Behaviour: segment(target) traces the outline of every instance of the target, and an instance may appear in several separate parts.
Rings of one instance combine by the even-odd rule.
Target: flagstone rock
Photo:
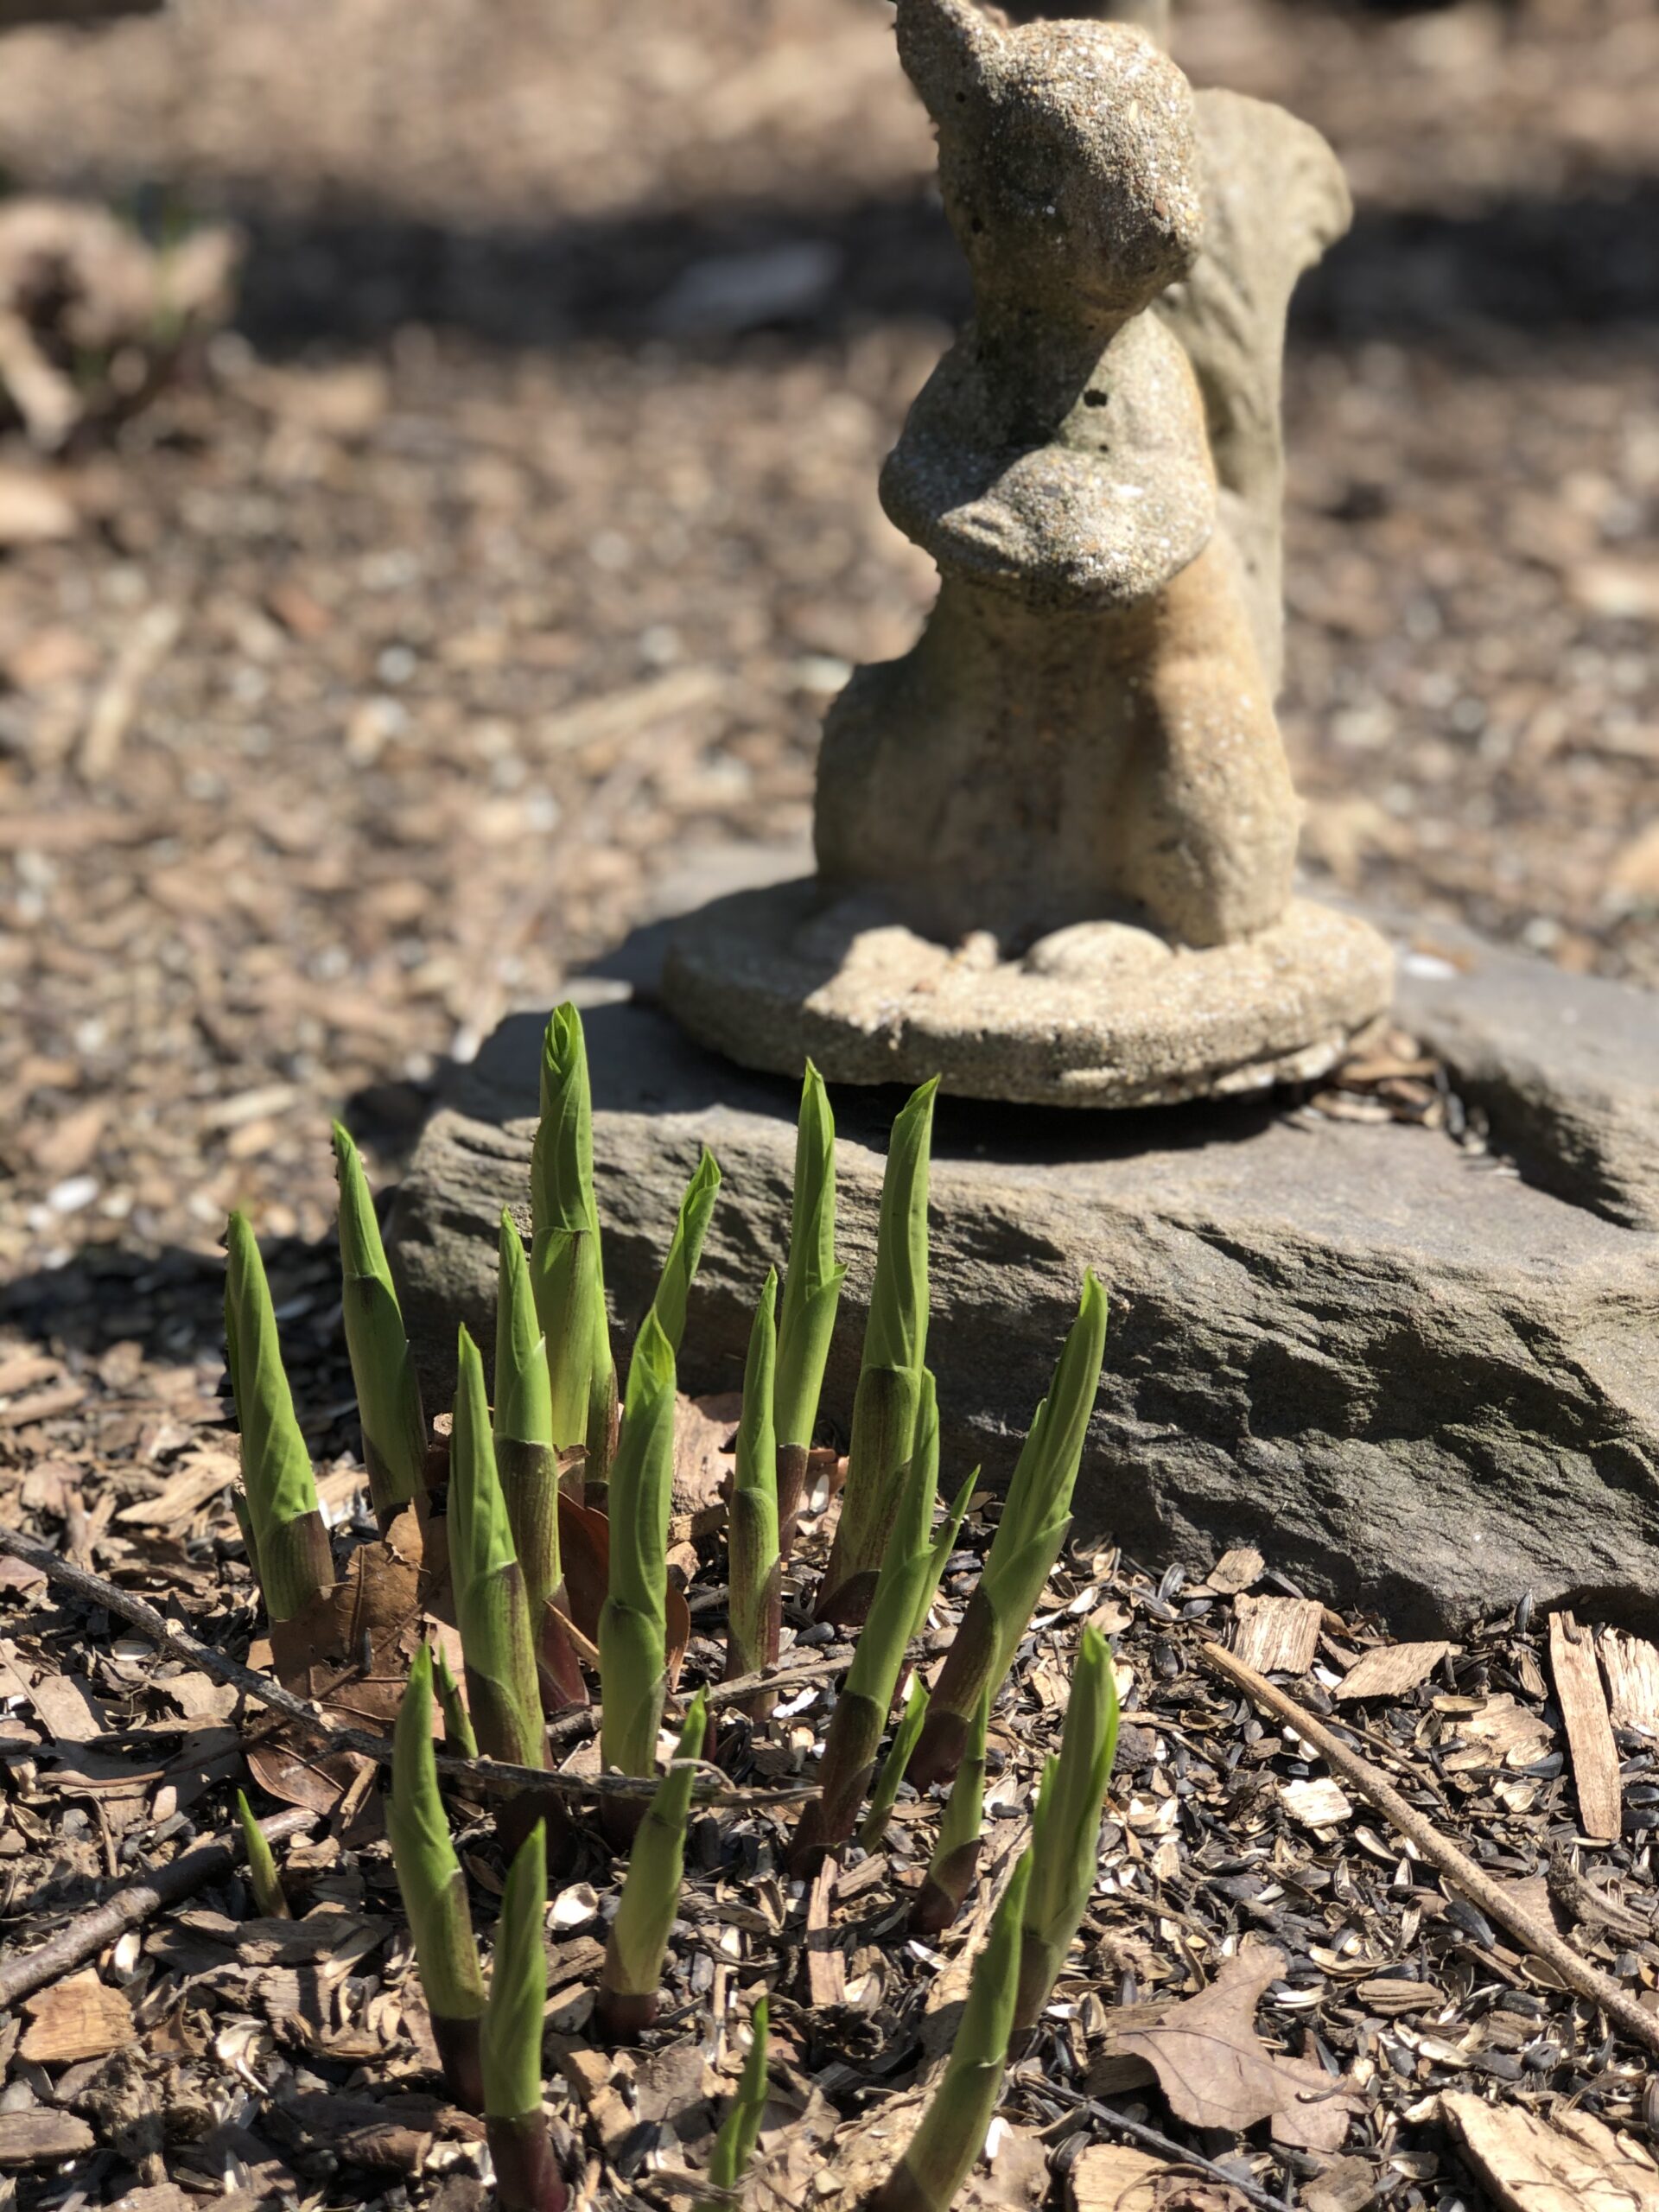
[[[1077,1495],[1079,1531],[1116,1537],[1148,1562],[1205,1568],[1230,1545],[1252,1543],[1311,1594],[1378,1607],[1400,1630],[1440,1633],[1531,1592],[1541,1603],[1576,1602],[1600,1621],[1648,1618],[1659,1592],[1659,1097],[1653,1000],[1436,931],[1415,931],[1401,950],[1402,1004],[1481,1096],[1494,1149],[1482,1154],[1419,1126],[1338,1122],[1271,1098],[1097,1117],[941,1099],[932,1176],[932,1361],[938,1371],[946,1465],[1004,1482],[1069,1320],[1084,1266],[1098,1268],[1112,1299],[1104,1379]],[[620,1001],[587,1013],[607,1287],[625,1332],[645,1311],[685,1180],[707,1142],[725,1172],[686,1334],[684,1386],[705,1390],[736,1385],[759,1281],[785,1253],[797,1085],[737,1071],[691,1043],[647,1003]],[[488,1344],[499,1206],[525,1205],[540,1022],[512,1017],[456,1083],[423,1139],[392,1220],[393,1262],[433,1395],[442,1404],[458,1318]],[[823,1404],[843,1437],[853,1396],[887,1130],[899,1093],[838,1090],[842,1245],[852,1273]]]

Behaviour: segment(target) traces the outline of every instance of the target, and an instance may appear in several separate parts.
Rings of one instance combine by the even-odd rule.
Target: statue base
[[[692,1037],[748,1068],[798,1075],[810,1056],[831,1083],[915,1084],[938,1073],[947,1094],[1037,1105],[1124,1109],[1236,1095],[1320,1075],[1340,1059],[1356,1033],[1389,1008],[1394,962],[1387,941],[1365,921],[1306,901],[1294,901],[1277,925],[1247,941],[1199,950],[1177,946],[1147,927],[1105,920],[1071,925],[1007,958],[988,932],[947,947],[909,929],[870,893],[829,899],[814,878],[722,897],[679,921],[670,941],[661,987],[663,1001]]]

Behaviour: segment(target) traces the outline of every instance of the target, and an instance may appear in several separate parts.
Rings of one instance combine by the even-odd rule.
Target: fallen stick
[[[55,1581],[132,1624],[157,1643],[276,1712],[337,1752],[351,1751],[385,1766],[392,1763],[392,1740],[329,1721],[315,1704],[300,1699],[277,1682],[207,1645],[142,1599],[86,1569],[78,1567],[35,1539],[0,1527],[0,1549],[38,1567]],[[567,1796],[651,1796],[657,1788],[657,1777],[582,1776],[439,1753],[438,1771],[490,1793],[512,1796],[526,1789]],[[823,1680],[846,1668],[851,1653],[840,1645],[802,1662],[790,1662],[709,1688],[707,1702],[712,1710],[739,1702],[759,1689],[785,1690]],[[801,1802],[817,1795],[816,1783],[763,1789],[698,1784],[692,1802],[710,1806],[780,1806]],[[558,1742],[593,1732],[601,1708],[595,1706],[549,1724],[549,1736]]]
[[[1065,2085],[1044,2077],[1038,2091],[1041,2095],[1056,2097],[1083,2114],[1125,2135],[1128,2139],[1190,2170],[1200,2172],[1242,2196],[1267,2212],[1286,2212],[1286,2202],[1256,2183],[1182,2145],[1153,2127],[1124,2116],[1116,2109]]]
[[[1550,1964],[1568,1987],[1596,2005],[1627,2037],[1659,2054],[1659,2017],[1648,2012],[1514,1897],[1512,1891],[1483,1871],[1409,1804],[1371,1764],[1300,1704],[1217,1643],[1205,1643],[1198,1655],[1210,1670],[1237,1686],[1259,1708],[1287,1724],[1370,1802],[1490,1920],[1507,1929],[1529,1952]]]
[[[91,1911],[81,1913],[37,1949],[0,1966],[0,2011],[4,2011],[74,1969],[129,1929],[232,1872],[245,1847],[239,1828],[226,1836],[188,1851],[171,1862],[133,1879]],[[320,1815],[306,1808],[289,1808],[257,1824],[268,1842],[275,1843],[316,1825]]]

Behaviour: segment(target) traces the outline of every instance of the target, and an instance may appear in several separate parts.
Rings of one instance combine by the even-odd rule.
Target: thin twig
[[[245,1847],[239,1827],[129,1882],[96,1908],[80,1914],[37,1949],[0,1966],[0,2011],[9,2010],[23,1999],[64,1976],[132,1928],[231,1872]],[[315,1826],[320,1815],[305,1808],[289,1808],[258,1823],[268,1842],[274,1843]]]
[[[1513,1891],[1484,1872],[1408,1802],[1366,1759],[1283,1691],[1217,1643],[1205,1643],[1198,1655],[1211,1670],[1236,1685],[1260,1708],[1285,1722],[1348,1781],[1472,1904],[1555,1970],[1567,1986],[1597,2005],[1623,2032],[1652,2051],[1659,2052],[1659,2017],[1649,2012],[1516,1897]]]
[[[1179,2144],[1153,2127],[1133,2120],[1078,2091],[1045,2077],[1038,2088],[1038,2094],[1056,2096],[1077,2111],[1118,2131],[1137,2143],[1224,2184],[1267,2212],[1286,2212],[1283,2201],[1254,2182]]]
[[[331,1722],[315,1703],[302,1700],[274,1681],[207,1644],[143,1599],[95,1573],[74,1566],[35,1539],[0,1528],[0,1548],[40,1568],[54,1580],[132,1624],[157,1643],[287,1718],[335,1752],[353,1752],[385,1766],[392,1762],[391,1739]],[[573,1775],[486,1759],[437,1754],[438,1771],[489,1793],[511,1796],[525,1789],[578,1798],[606,1796],[649,1797],[657,1788],[656,1777]],[[842,1646],[710,1688],[707,1703],[715,1709],[753,1695],[757,1688],[785,1689],[824,1680],[849,1664],[850,1651]],[[816,1784],[804,1784],[771,1789],[698,1786],[692,1800],[702,1806],[754,1807],[794,1805],[817,1795]],[[594,1707],[554,1720],[548,1732],[556,1740],[591,1732],[600,1708]]]

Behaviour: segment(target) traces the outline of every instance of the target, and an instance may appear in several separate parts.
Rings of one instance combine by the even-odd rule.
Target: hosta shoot
[[[766,2105],[769,2033],[769,2005],[764,1994],[756,1999],[751,2019],[752,2040],[735,2094],[718,2132],[710,2162],[709,2180],[721,2192],[734,2192],[745,2178],[758,2141]]]
[[[654,1771],[657,1740],[666,1694],[666,1611],[667,1541],[671,1501],[676,1370],[674,1353],[653,1311],[641,1325],[630,1367],[622,1439],[611,1474],[608,1592],[601,1611],[598,1642],[601,1681],[601,1754],[604,1765],[638,1777]]]
[[[618,2040],[633,2040],[656,2019],[663,1962],[677,1910],[683,1878],[687,1817],[707,1726],[707,1695],[701,1690],[690,1707],[682,1729],[674,1763],[658,1783],[633,1840],[620,1900],[609,1929],[597,2001],[599,2019],[605,2032]]]
[[[547,1993],[547,1962],[543,1931],[546,1891],[545,1826],[538,1820],[517,1850],[509,1870],[493,1958],[489,1997],[480,2037],[486,2133],[502,2212],[563,2212],[569,2194],[555,2160],[543,2101],[542,2056],[543,2016]]]
[[[357,1147],[342,1124],[332,1127],[339,1192],[338,1227],[341,1262],[343,1324],[361,1423],[364,1456],[374,1510],[384,1526],[398,1509],[420,1495],[424,1486],[427,1431],[416,1371],[371,1194]]]
[[[263,1917],[281,1919],[292,1917],[270,1843],[254,1817],[245,1792],[237,1789],[237,1808],[247,1859],[249,1885],[259,1913]]]
[[[544,1339],[551,1392],[553,1440],[561,1451],[585,1446],[589,1480],[602,1481],[608,1468],[616,1416],[616,1378],[606,1309],[599,1225],[594,1185],[591,1096],[582,1027],[577,1010],[568,1002],[554,1010],[544,1033],[540,1076],[541,1114],[532,1153],[531,1271],[534,1298]]]
[[[919,1789],[951,1777],[959,1764],[974,1708],[988,1686],[995,1692],[1003,1681],[1069,1529],[1071,1498],[1101,1374],[1107,1319],[1106,1297],[1092,1270],[1086,1274],[1077,1315],[1061,1353],[1050,1394],[1040,1405],[1020,1457],[982,1577],[969,1601],[931,1695],[928,1720],[912,1764],[911,1778]]]
[[[728,1630],[727,1679],[735,1679],[777,1662],[781,1630],[781,1577],[777,1454],[773,1415],[775,1272],[768,1270],[753,1324],[747,1358],[728,1520]]]
[[[854,1409],[847,1476],[838,1525],[817,1603],[818,1618],[844,1623],[863,1619],[871,1603],[876,1574],[902,1487],[903,1470],[911,1457],[925,1362],[928,1313],[927,1185],[937,1077],[918,1088],[895,1119],[884,1179],[873,1288]]]
[[[473,1725],[481,1752],[499,1760],[532,1766],[545,1764],[545,1738],[525,1580],[515,1551],[508,1513],[496,1466],[482,1359],[464,1326],[459,1335],[458,1379],[451,1440],[448,1526],[451,1569]]]
[[[1101,1815],[1115,1758],[1119,1716],[1112,1655],[1102,1635],[1085,1627],[1073,1676],[1059,1754],[1046,1762],[1033,1823],[1031,1878],[1022,1918],[1016,2026],[1033,2026],[1047,2002],[1084,1912],[1099,1867]]]
[[[269,1286],[253,1230],[238,1211],[228,1219],[225,1307],[227,1360],[238,1424],[247,1535],[268,1612],[273,1624],[292,1619],[334,1580],[331,1549],[319,1506],[309,1454],[296,1416],[283,1362]]]
[[[779,1454],[779,1507],[781,1545],[787,1555],[804,1496],[809,1456],[845,1272],[835,1257],[835,1124],[823,1077],[809,1059],[804,1080],[798,1126],[790,1246],[779,1326],[774,1414]]]
[[[939,1933],[951,1925],[974,1885],[982,1849],[987,1742],[993,1693],[988,1687],[973,1717],[963,1753],[940,1819],[934,1853],[912,1910],[911,1926],[918,1934]]]
[[[721,1183],[721,1172],[713,1154],[704,1148],[683,1197],[675,1229],[653,1302],[652,1312],[672,1351],[677,1356],[683,1336],[690,1288],[699,1264],[706,1234]]]

